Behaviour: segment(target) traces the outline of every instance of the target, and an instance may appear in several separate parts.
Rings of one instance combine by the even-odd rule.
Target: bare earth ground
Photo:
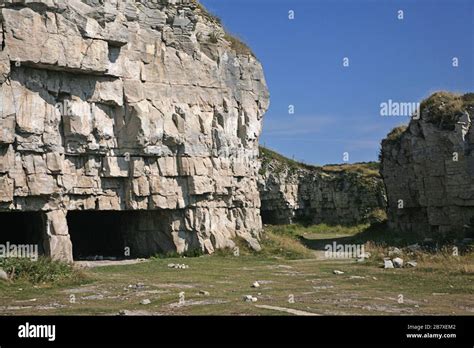
[[[230,254],[184,258],[151,259],[144,262],[88,262],[86,266],[102,266],[86,268],[88,280],[80,284],[56,285],[46,284],[34,285],[24,282],[0,283],[0,315],[267,315],[424,315],[431,314],[474,315],[474,275],[471,267],[455,267],[442,263],[420,262],[417,268],[383,269],[377,262],[348,260],[323,259],[320,251],[311,251],[309,257],[297,259],[249,254],[236,257]],[[304,237],[307,242],[330,238],[331,234],[309,234],[305,232]],[[169,263],[187,264],[190,268],[184,269],[168,268]],[[248,294],[257,298],[257,302],[246,302],[242,299]],[[345,236],[338,232],[331,235],[337,238]],[[254,281],[259,281],[260,287],[252,288]],[[334,270],[344,271],[341,275],[333,274]],[[144,300],[149,300],[150,304],[140,304]]]

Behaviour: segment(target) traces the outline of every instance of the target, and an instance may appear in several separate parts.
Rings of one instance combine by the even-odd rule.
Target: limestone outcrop
[[[347,225],[361,223],[383,217],[386,204],[384,188],[376,166],[368,164],[330,166],[322,167],[307,166],[277,154],[271,150],[262,148],[261,152],[262,162],[259,179],[259,186],[262,207],[261,212],[264,223],[273,224],[290,224],[296,222],[338,224]]]
[[[128,221],[123,246],[130,248],[131,255],[147,255],[170,251],[183,252],[196,249],[211,253],[217,248],[233,247],[233,238],[240,236],[257,249],[261,226],[259,193],[257,187],[258,159],[258,142],[264,114],[269,104],[269,97],[261,65],[251,52],[238,48],[217,20],[193,0],[108,0],[15,0],[0,2],[0,211],[42,211],[43,215],[46,252],[54,257],[71,260],[72,254],[67,215],[69,211],[135,211],[135,221]]]
[[[471,121],[474,114],[474,94],[458,95],[445,92],[437,92],[421,104],[420,119],[412,118],[408,126],[394,129],[382,143],[382,173],[388,197],[388,218],[391,229],[416,235],[420,237],[453,238],[473,232],[474,228],[474,137],[474,128]]]

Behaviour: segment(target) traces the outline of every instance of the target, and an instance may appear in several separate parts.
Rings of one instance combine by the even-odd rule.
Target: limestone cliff
[[[257,189],[258,145],[262,118],[270,102],[261,65],[245,46],[227,34],[216,18],[206,12],[198,2],[187,0],[123,0],[119,1],[79,0],[16,0],[0,2],[0,211],[41,211],[45,222],[44,237],[45,252],[55,257],[71,260],[72,256],[67,217],[68,210],[134,211],[123,225],[124,245],[130,248],[132,255],[148,255],[160,252],[198,249],[211,253],[217,248],[233,247],[233,237],[240,236],[256,249],[261,228],[259,193]]]
[[[299,221],[308,223],[347,224],[354,224],[368,221],[385,210],[385,194],[376,164],[341,165],[321,167],[307,166],[277,154],[270,150],[261,148],[262,167],[260,171],[259,186],[262,205],[261,212],[264,223],[275,224],[287,224]]]
[[[474,111],[474,93],[462,96],[444,92],[437,92],[421,104],[421,119],[412,119],[407,127],[395,128],[382,143],[382,173],[388,197],[388,217],[390,226],[395,230],[419,235],[421,237],[432,236],[441,238],[450,237],[451,233],[458,234],[472,233],[474,225],[474,132],[471,122]]]

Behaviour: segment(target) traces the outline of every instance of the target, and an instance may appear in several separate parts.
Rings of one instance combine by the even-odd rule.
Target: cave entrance
[[[127,225],[129,225],[129,213],[121,211],[69,211],[67,217],[69,232],[72,243],[74,260],[107,260],[124,259],[129,255],[125,253],[126,243],[125,233]]]
[[[40,255],[44,255],[44,248],[43,244],[44,238],[44,222],[41,212],[0,212],[0,257],[25,257],[34,259]]]
[[[261,214],[262,222],[263,224],[267,224],[271,225],[274,224],[278,224],[277,220],[278,220],[277,216],[276,216],[275,212],[267,210],[261,210]]]
[[[261,210],[260,212],[263,224],[272,225],[276,225],[291,224],[292,222],[292,215],[291,211],[273,210]]]

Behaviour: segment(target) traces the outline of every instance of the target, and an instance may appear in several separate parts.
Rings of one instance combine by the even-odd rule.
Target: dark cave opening
[[[73,248],[73,256],[75,260],[102,260],[124,259],[130,256],[127,252],[128,251],[124,232],[129,221],[129,216],[128,212],[118,211],[69,211],[67,215],[68,226]]]
[[[261,210],[260,212],[262,220],[262,223],[268,225],[279,225],[286,224],[290,223],[289,218],[288,216],[284,216],[284,214],[279,210]]]
[[[276,219],[275,218],[273,211],[261,210],[260,212],[263,224],[274,224]]]
[[[33,249],[16,249],[19,250],[29,250],[35,253],[35,249],[39,255],[44,255],[44,249],[43,243],[44,237],[44,223],[41,212],[0,212],[0,245],[4,246],[1,251],[9,250],[13,250],[12,246],[33,246]]]

